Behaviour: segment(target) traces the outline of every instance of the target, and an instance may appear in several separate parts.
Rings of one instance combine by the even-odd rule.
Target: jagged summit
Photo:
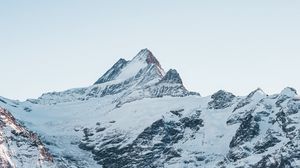
[[[150,50],[146,49],[142,49],[132,60],[128,61],[124,60],[126,59],[121,59],[114,64],[102,77],[97,80],[94,84],[99,84],[115,80],[122,81],[142,75],[141,74],[141,72],[145,72],[148,71],[153,70],[153,66],[156,70],[155,70],[157,74],[161,79],[163,77],[165,73],[159,62],[154,56]]]
[[[132,60],[133,61],[137,60],[141,61],[145,61],[148,64],[154,64],[160,67],[161,67],[160,63],[159,62],[153,54],[149,49],[145,48],[146,49],[142,49]]]
[[[161,81],[162,82],[170,83],[183,84],[182,80],[178,72],[174,69],[170,69],[166,74]]]

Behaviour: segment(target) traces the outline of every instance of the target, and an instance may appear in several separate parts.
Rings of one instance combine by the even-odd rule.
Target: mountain
[[[182,82],[173,82],[176,81],[182,81],[176,70],[169,70],[166,74],[159,62],[148,49],[142,49],[132,60],[128,61],[121,59],[114,64],[111,68],[90,87],[80,88],[73,89],[61,92],[53,92],[44,94],[36,100],[27,100],[35,104],[53,104],[70,102],[79,100],[84,101],[93,98],[99,98],[114,95],[114,101],[120,104],[145,98],[152,98],[166,96],[178,97],[176,96],[200,95],[197,93],[188,91],[184,86]],[[172,78],[174,79],[167,79]]]
[[[66,167],[91,168],[101,167],[105,168],[160,167],[174,168],[178,167],[231,168],[300,168],[300,98],[295,89],[287,87],[280,94],[268,95],[261,89],[257,89],[246,96],[237,96],[222,89],[210,96],[202,97],[197,93],[187,90],[179,74],[174,68],[165,72],[160,63],[148,49],[143,49],[131,60],[120,59],[101,77],[92,86],[72,89],[60,92],[45,93],[41,97],[21,102],[0,97],[0,134],[0,167],[57,167],[62,168]]]

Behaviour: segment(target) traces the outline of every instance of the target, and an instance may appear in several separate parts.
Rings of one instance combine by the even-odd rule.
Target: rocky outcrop
[[[36,134],[28,130],[13,117],[10,112],[0,107],[0,166],[4,168],[17,167],[34,167],[45,166],[52,167],[53,158],[39,138]]]
[[[233,105],[233,101],[236,96],[231,93],[223,91],[224,90],[221,90],[211,96],[212,99],[213,100],[208,103],[210,109],[223,109],[228,107],[232,105]]]
[[[171,69],[171,71],[170,69],[162,79],[160,82],[161,83],[176,84],[183,84],[182,80],[179,74],[175,69]]]

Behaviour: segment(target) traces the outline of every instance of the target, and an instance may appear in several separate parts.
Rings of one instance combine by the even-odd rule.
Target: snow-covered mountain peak
[[[160,66],[160,63],[159,62],[153,54],[149,49],[145,48],[146,49],[142,49],[132,60],[133,61],[139,61],[146,62],[148,64],[155,64],[159,66]]]
[[[95,84],[99,84],[112,81],[115,79],[116,83],[128,80],[129,79],[134,78],[137,76],[141,76],[142,74],[140,73],[152,70],[153,70],[153,66],[156,70],[156,75],[158,78],[162,78],[165,74],[165,73],[159,62],[154,56],[151,51],[147,49],[142,49],[132,60],[128,61],[124,60],[126,59],[121,59],[114,64],[104,75],[95,82]]]
[[[281,91],[280,95],[284,95],[290,97],[294,97],[298,95],[296,89],[289,87],[287,87]]]
[[[248,95],[245,98],[241,99],[234,109],[233,112],[234,112],[239,109],[239,112],[242,112],[246,109],[250,107],[253,107],[254,106],[259,102],[265,98],[269,96],[261,89],[259,88],[253,91]],[[245,106],[247,105],[251,104],[250,105],[252,106]]]
[[[173,69],[169,70],[167,74],[165,72],[158,61],[148,49],[143,49],[131,60],[120,59],[100,78],[92,86],[67,90],[67,91],[47,93],[43,95],[36,100],[28,100],[31,102],[37,104],[52,104],[76,101],[83,101],[92,98],[98,98],[113,95],[112,101],[116,102],[120,105],[129,102],[146,98],[161,97],[165,96],[182,97],[190,95],[198,95],[200,94],[188,91],[183,85],[183,83],[177,71]]]
[[[171,83],[182,84],[183,84],[182,80],[178,72],[174,69],[170,69],[162,79],[161,82]]]
[[[165,73],[160,63],[157,59],[149,49],[145,48],[146,49],[142,49],[131,61],[132,62],[140,62],[145,63],[149,65],[155,65],[156,68],[159,69],[160,74],[163,76]]]
[[[251,92],[247,97],[247,99],[260,99],[268,95],[260,88],[257,88],[257,89]]]

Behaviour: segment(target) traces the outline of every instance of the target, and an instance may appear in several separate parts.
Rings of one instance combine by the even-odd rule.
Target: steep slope
[[[153,68],[154,73],[152,78],[156,78],[160,79],[165,73],[161,66],[159,62],[148,49],[142,49],[131,61],[127,61],[123,59],[121,59],[110,69],[100,78],[95,82],[95,85],[115,80],[116,81],[125,81],[136,76],[140,71],[142,71],[146,72]]]
[[[7,109],[1,112],[3,127],[1,137],[7,140],[1,147],[1,163],[18,167],[29,167],[36,166],[37,160],[26,158],[25,149],[31,149],[30,158],[43,159],[42,167],[68,167],[91,168],[102,167],[106,168],[159,167],[201,167],[210,168],[214,167],[239,168],[300,168],[300,112],[300,100],[295,88],[285,88],[280,94],[268,95],[259,88],[246,96],[237,96],[231,93],[221,90],[210,96],[202,97],[198,94],[187,90],[184,86],[181,78],[177,71],[172,69],[165,73],[158,61],[149,50],[144,49],[129,61],[121,59],[90,87],[73,89],[61,92],[47,93],[36,99],[23,102],[14,101],[0,97],[0,107]],[[45,147],[33,147],[27,144],[32,143],[30,136],[18,136],[10,132],[20,126],[25,135],[35,134],[38,144]],[[15,142],[14,138],[24,138],[24,145],[20,147],[11,147]],[[6,118],[16,118],[16,124],[10,124]],[[47,157],[39,157],[42,149],[48,153]],[[18,151],[19,155],[15,156],[13,151]],[[19,166],[22,159],[23,166]]]
[[[12,116],[10,112],[0,107],[0,167],[4,168],[17,167],[54,167],[53,163],[53,158],[44,145],[35,133],[29,131]]]

